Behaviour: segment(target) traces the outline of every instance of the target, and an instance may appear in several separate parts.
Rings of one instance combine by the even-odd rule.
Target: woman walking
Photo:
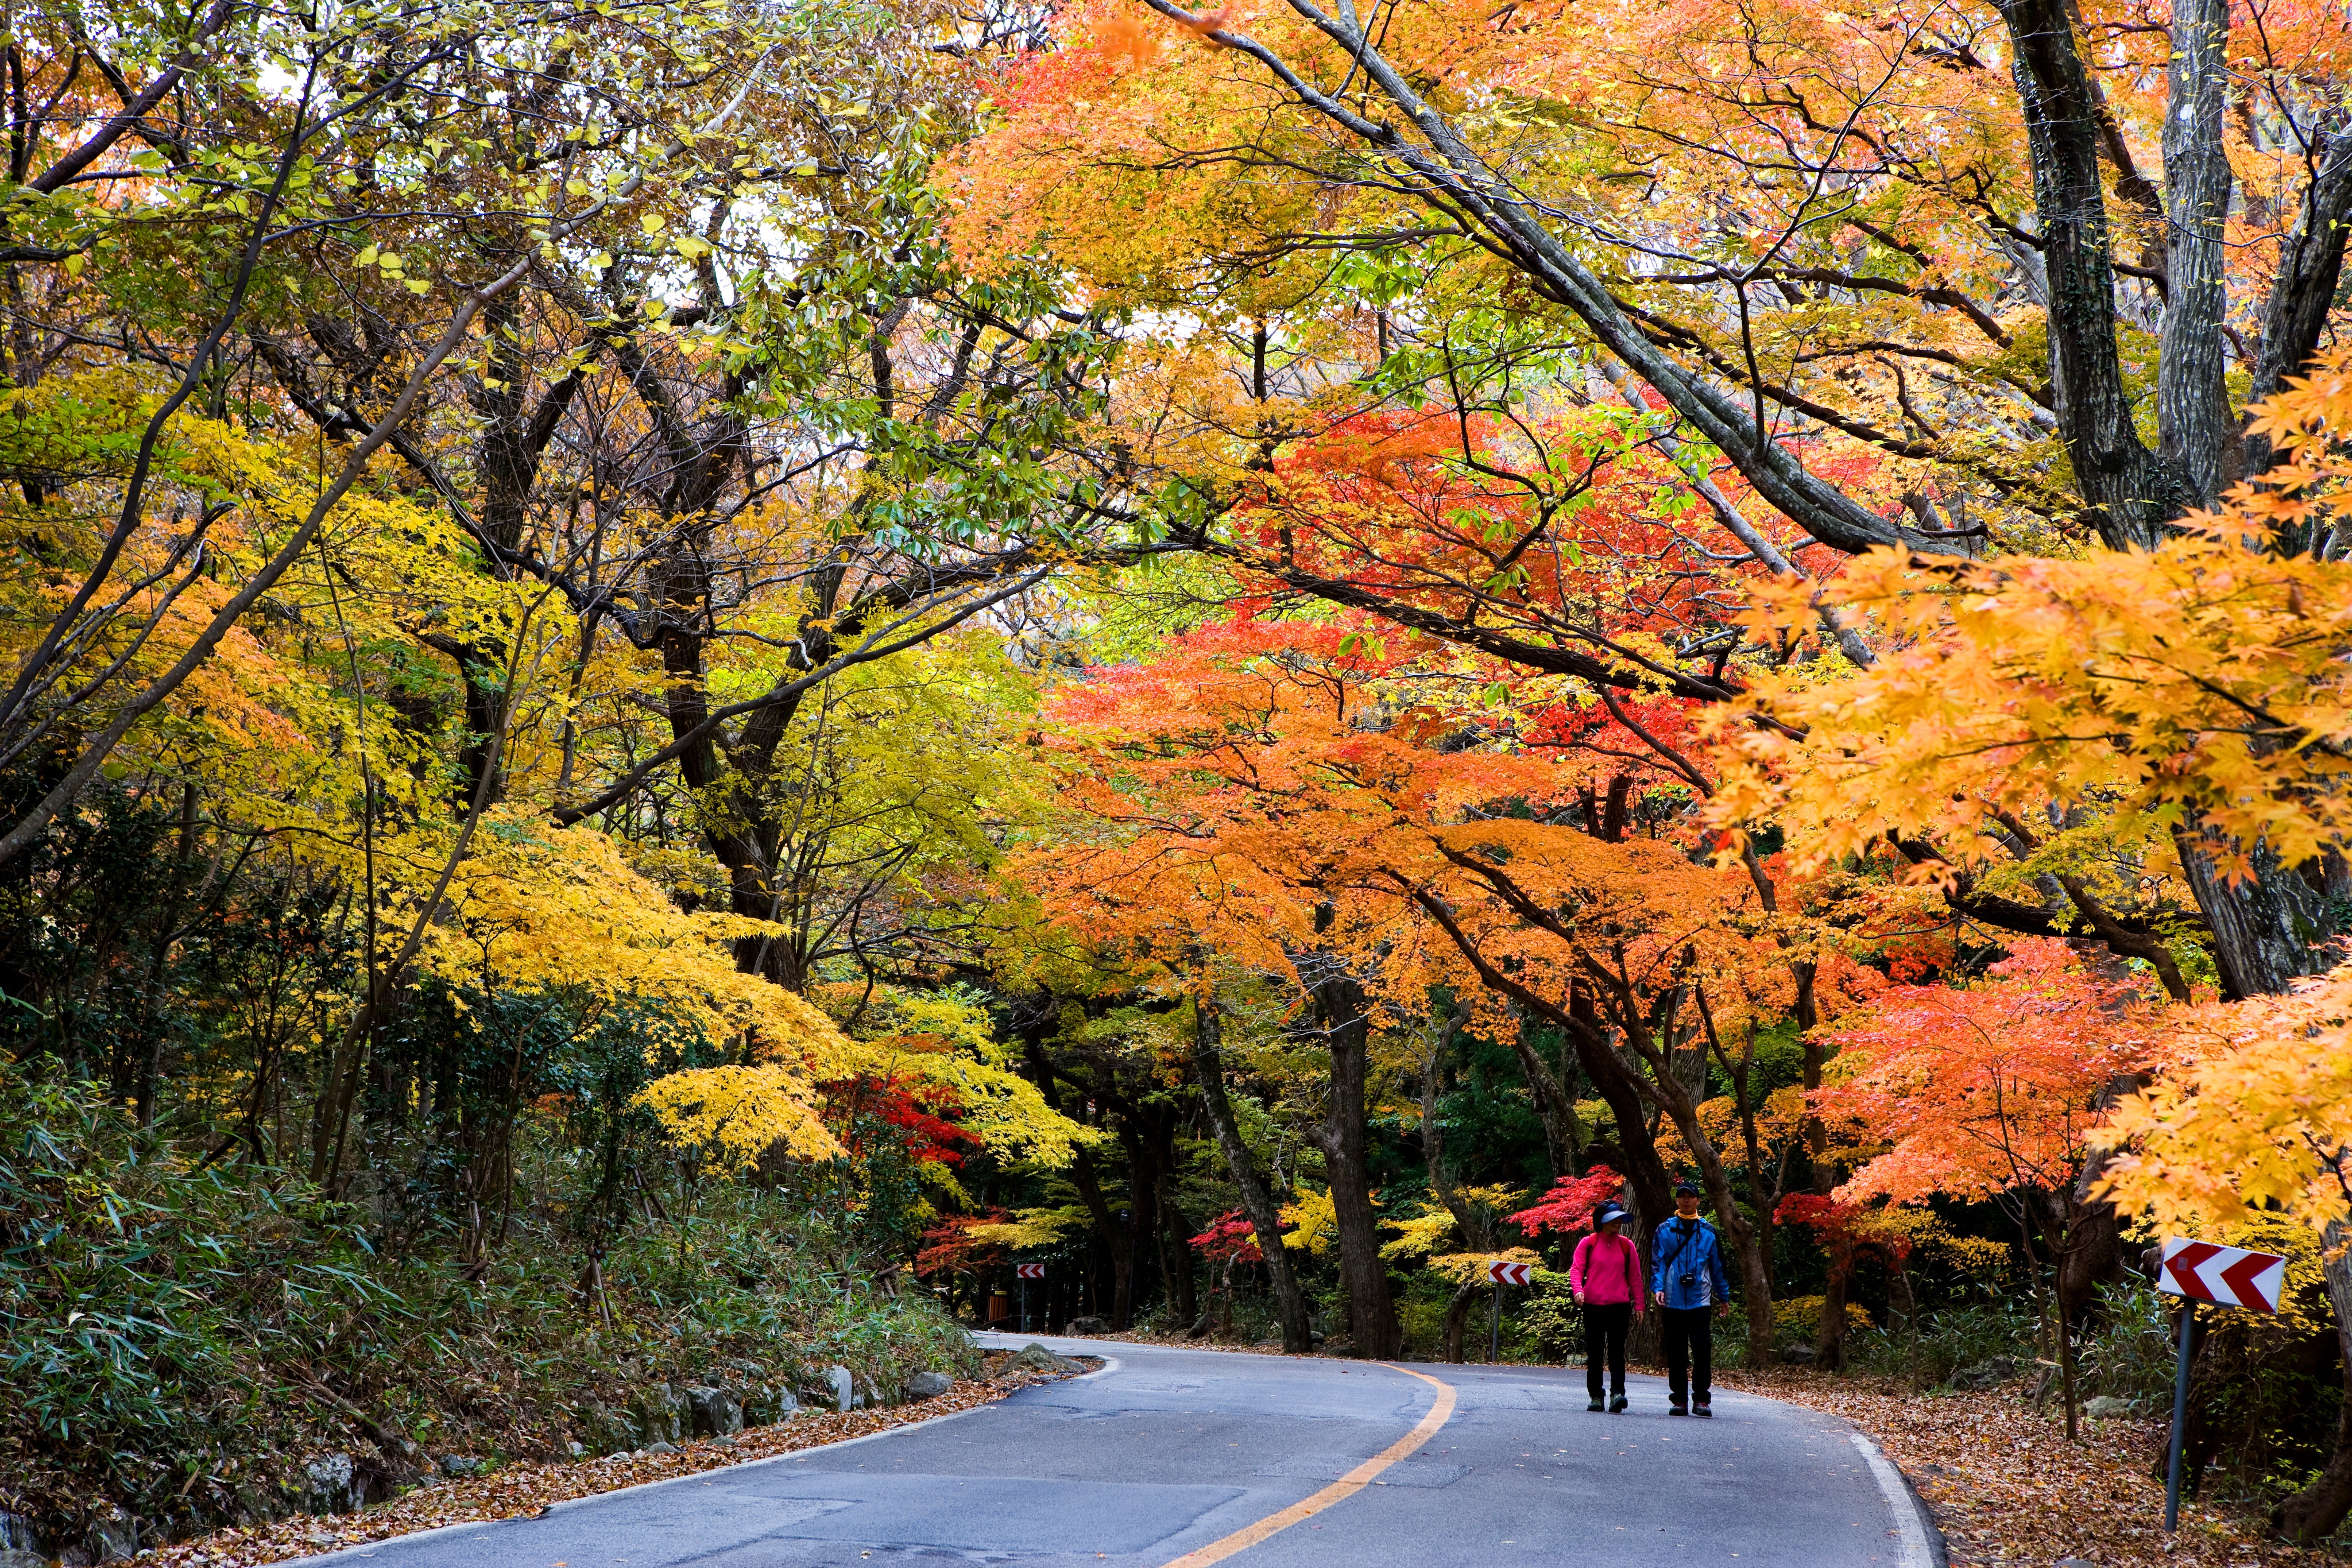
[[[1593,1217],[1593,1233],[1579,1241],[1573,1255],[1570,1274],[1570,1296],[1582,1307],[1591,1412],[1604,1410],[1603,1363],[1609,1375],[1610,1411],[1622,1414],[1627,1407],[1624,1359],[1631,1320],[1643,1309],[1643,1270],[1636,1245],[1621,1232],[1628,1212],[1614,1201],[1604,1203]]]

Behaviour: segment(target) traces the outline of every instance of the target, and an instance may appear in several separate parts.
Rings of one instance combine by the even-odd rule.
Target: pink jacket
[[[1632,1303],[1637,1315],[1643,1310],[1643,1277],[1638,1249],[1629,1237],[1591,1235],[1580,1240],[1574,1251],[1570,1273],[1571,1289],[1587,1303],[1598,1305]]]

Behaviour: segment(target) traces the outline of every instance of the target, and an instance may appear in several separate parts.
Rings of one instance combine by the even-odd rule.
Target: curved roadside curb
[[[1895,1520],[1899,1537],[1898,1568],[1948,1568],[1948,1548],[1930,1507],[1907,1475],[1885,1454],[1869,1436],[1849,1423],[1849,1437],[1867,1463]]]

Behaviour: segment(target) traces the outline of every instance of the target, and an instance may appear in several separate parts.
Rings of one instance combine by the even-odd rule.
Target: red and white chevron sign
[[[1488,1279],[1496,1283],[1523,1286],[1528,1284],[1531,1277],[1532,1265],[1523,1261],[1495,1260],[1487,1265]]]
[[[2195,1301],[2275,1314],[2284,1285],[2285,1260],[2284,1256],[2177,1238],[2163,1241],[2158,1289]]]
[[[1045,1266],[1042,1263],[1021,1263],[1016,1265],[1016,1278],[1027,1280],[1042,1280],[1045,1275]]]

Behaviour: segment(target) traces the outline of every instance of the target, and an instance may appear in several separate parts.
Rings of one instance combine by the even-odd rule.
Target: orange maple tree
[[[2080,1188],[2095,1127],[2106,1109],[2138,1084],[2152,1058],[2147,988],[2136,979],[2105,979],[2088,971],[2066,943],[2023,940],[1981,977],[1963,984],[1891,987],[1837,1025],[1832,1082],[1815,1096],[1826,1120],[1853,1127],[1864,1157],[1836,1195],[1841,1203],[1917,1204],[1936,1196],[1999,1202],[2016,1222],[2032,1267],[2049,1272],[2072,1430],[2074,1369],[2070,1317],[2074,1297],[2060,1276],[2085,1226],[2100,1218]]]
[[[1769,1342],[1769,1271],[1693,1093],[1673,1066],[1678,1053],[1727,1054],[1751,1017],[1783,1012],[1797,995],[1791,960],[1844,962],[1833,947],[1765,909],[1746,870],[1717,871],[1676,843],[1635,835],[1583,808],[1588,788],[1572,753],[1461,745],[1465,722],[1423,697],[1431,683],[1370,653],[1361,628],[1241,619],[1195,630],[1147,664],[1102,670],[1060,693],[1050,708],[1068,766],[1066,803],[1078,820],[1030,871],[1067,925],[1103,945],[1195,975],[1216,963],[1274,978],[1304,1009],[1336,972],[1386,1017],[1416,1018],[1441,986],[1470,1002],[1475,1027],[1515,1049],[1559,1150],[1574,1147],[1570,1091],[1520,1027],[1530,1017],[1564,1032],[1584,1073],[1614,1113],[1638,1205],[1652,1226],[1670,1211],[1670,1183],[1650,1130],[1663,1113],[1697,1165],[1747,1278],[1751,1334]],[[1349,1201],[1334,1176],[1342,1254],[1350,1246]],[[1375,1252],[1367,1203],[1353,1243]]]

